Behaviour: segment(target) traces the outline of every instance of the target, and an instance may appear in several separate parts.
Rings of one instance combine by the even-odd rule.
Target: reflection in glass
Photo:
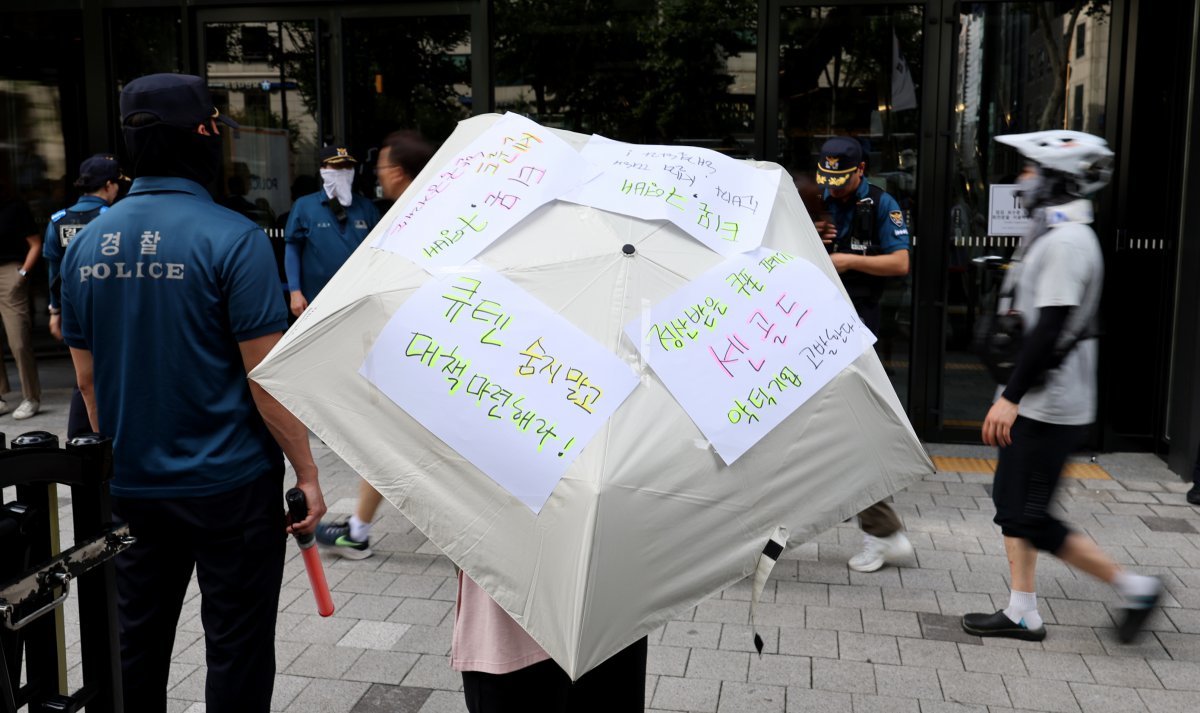
[[[1063,127],[1098,134],[1104,132],[1109,32],[1109,2],[1077,0],[1073,3],[966,3],[961,12],[957,45],[953,129],[953,190],[950,219],[951,245],[948,265],[942,394],[942,426],[978,428],[996,387],[970,349],[979,311],[993,303],[1003,275],[1003,263],[1009,259],[1022,237],[1013,220],[997,220],[1014,212],[1024,214],[1003,186],[1013,184],[1022,164],[1017,153],[993,142],[995,136]]]
[[[758,5],[755,0],[663,0],[632,3],[604,0],[584,4],[539,0],[512,0],[494,5],[495,102],[498,110],[522,113],[547,125],[634,142],[698,145],[740,157],[753,154],[754,111]]]
[[[218,109],[238,121],[242,128],[224,133],[227,151],[222,180],[215,188],[219,201],[267,228],[276,225],[277,217],[288,210],[293,199],[290,188],[297,177],[317,173],[316,154],[322,132],[321,97],[329,93],[321,78],[327,52],[323,47],[314,21],[287,21],[279,22],[209,23],[203,28],[207,81]]]
[[[919,5],[906,6],[794,7],[781,9],[779,93],[780,152],[774,159],[792,171],[815,221],[823,218],[821,196],[812,180],[821,145],[832,135],[853,136],[864,145],[867,166],[866,179],[892,195],[900,205],[915,249],[920,227],[915,197],[922,91],[923,14]],[[907,404],[912,308],[910,277],[889,278],[881,301],[882,323],[876,348],[902,403]]]
[[[436,145],[449,136],[458,122],[472,114],[470,19],[464,15],[428,17],[397,17],[344,20],[342,24],[348,135],[345,140],[366,159],[368,147],[378,147],[389,133],[403,129],[417,130]],[[369,195],[374,195],[374,175],[368,171],[364,174],[370,179],[360,188]]]

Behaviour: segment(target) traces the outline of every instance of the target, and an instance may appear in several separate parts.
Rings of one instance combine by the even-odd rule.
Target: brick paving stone
[[[410,670],[403,680],[403,685],[407,686],[428,688],[440,690],[457,691],[462,691],[462,683],[461,674],[450,667],[448,656],[442,656],[425,654],[420,657]]]
[[[749,622],[749,601],[744,601],[717,599],[710,599],[700,603],[697,607],[692,621],[703,622],[712,622],[744,624]]]
[[[1187,566],[1187,562],[1175,550],[1155,547],[1143,548],[1126,546],[1126,551],[1133,557],[1137,564],[1142,565],[1177,567]]]
[[[920,713],[919,703],[916,699],[902,698],[887,696],[860,694],[856,693],[851,695],[854,713]]]
[[[390,554],[380,566],[378,570],[400,574],[421,574],[438,558],[434,555],[426,555],[407,552]]]
[[[338,616],[376,621],[384,621],[404,600],[398,597],[390,597],[366,594],[355,594],[345,603],[335,608]]]
[[[858,661],[880,664],[900,664],[899,653],[895,637],[870,634],[862,634],[842,631],[838,633],[839,647],[839,658],[843,660]]]
[[[921,637],[921,629],[917,619],[917,613],[911,612],[863,609],[862,616],[864,633],[879,634],[893,636]]]
[[[943,696],[940,682],[935,669],[907,666],[875,665],[875,677],[877,690],[880,695],[933,700],[941,700]]]
[[[829,602],[831,607],[862,609],[883,609],[881,589],[879,585],[829,585]]]
[[[1166,594],[1160,602],[1160,606],[1150,613],[1143,625],[1143,631],[1155,631],[1170,632],[1183,631],[1185,627],[1181,621],[1178,625],[1169,614],[1172,612],[1194,612],[1194,610],[1181,608],[1176,601],[1173,605],[1167,601],[1174,598]],[[1114,622],[1119,621],[1122,615],[1121,606],[1110,603],[1105,605]],[[1193,631],[1185,631],[1185,633],[1200,633],[1200,627]]]
[[[804,627],[804,606],[796,604],[786,604],[770,602],[766,603],[760,602],[757,608],[755,622],[759,626],[783,626]]]
[[[1141,699],[1135,690],[1126,688],[1078,683],[1068,683],[1083,713],[1140,713],[1146,711]]]
[[[902,584],[899,571],[896,567],[884,567],[883,569],[868,573],[857,572],[852,570],[850,572],[850,585],[857,585],[872,586],[884,588],[900,588]]]
[[[398,574],[390,584],[379,593],[389,596],[412,597],[429,598],[447,578],[418,575]]]
[[[936,593],[942,615],[956,617],[960,617],[966,613],[977,612],[989,613],[994,610],[992,597],[988,594],[976,593],[942,592]]]
[[[810,629],[825,629],[841,631],[862,632],[861,610],[832,607],[806,606],[805,613],[806,627]]]
[[[718,713],[781,713],[785,710],[786,690],[783,686],[754,683],[739,683],[726,681],[721,684],[719,701],[717,709]]]
[[[1003,676],[1009,697],[1014,708],[1041,711],[1052,713],[1079,713],[1080,709],[1067,682],[1043,679],[1032,679],[1022,676],[1012,676]]]
[[[1059,579],[1059,585],[1067,598],[1082,600],[1086,600],[1106,602],[1120,602],[1120,596],[1111,585],[1090,579],[1086,580],[1069,580]]]
[[[1113,627],[1113,621],[1104,604],[1094,601],[1047,598],[1038,603],[1047,605],[1053,613],[1055,622],[1059,624],[1071,626],[1104,627]]]
[[[669,621],[666,626],[661,641],[662,645],[675,646],[682,646],[709,649],[717,649],[719,644],[721,631],[721,624],[713,622],[691,622]]]
[[[723,624],[718,649],[728,651],[738,651],[752,653],[758,653],[754,640],[755,630],[748,625]],[[759,626],[757,631],[764,645],[762,653],[778,654],[779,627],[771,627]]]
[[[828,658],[838,658],[838,653],[837,631],[799,629],[780,627],[779,652],[781,654]]]
[[[417,713],[429,698],[433,690],[377,683],[370,686],[351,710],[351,713]]]
[[[1097,684],[1135,688],[1161,688],[1160,681],[1147,662],[1140,658],[1091,655],[1084,655],[1083,659],[1088,666]]]
[[[1153,713],[1195,713],[1200,710],[1200,693],[1189,691],[1139,690],[1138,693],[1149,710]]]
[[[786,713],[853,713],[852,698],[849,693],[844,693],[798,689],[790,687],[787,690],[787,696]]]
[[[681,677],[685,675],[690,652],[690,648],[650,645],[648,649],[647,662],[647,674],[652,675],[663,675]]]
[[[921,713],[989,713],[988,708],[984,706],[967,705],[959,703],[937,701],[919,700]],[[1003,709],[993,708],[994,713],[1003,713]]]
[[[421,708],[419,713],[467,713],[464,696],[460,693],[434,690]]]
[[[1018,650],[1006,648],[990,647],[979,645],[959,644],[959,650],[963,665],[966,670],[971,672],[990,673],[1023,677],[1027,675],[1026,668]]]
[[[1186,518],[1172,518],[1153,516],[1147,516],[1142,518],[1143,523],[1153,532],[1160,533],[1196,533],[1197,529]]]
[[[918,563],[921,568],[940,570],[946,570],[969,571],[969,567],[963,552],[937,549],[931,550],[916,550]]]
[[[901,659],[903,666],[914,666],[961,671],[963,667],[961,658],[957,645],[951,642],[937,641],[932,641],[921,639],[898,638]]]
[[[271,704],[271,710],[276,711],[288,710],[299,694],[303,690],[314,680],[310,678],[276,673]]]
[[[965,571],[952,571],[951,576],[956,590],[965,593],[982,593],[991,594],[1006,591],[1008,586],[1004,577],[1000,574],[989,572]]]
[[[1097,637],[1101,642],[1106,652],[1112,657],[1136,657],[1146,659],[1165,659],[1172,658],[1156,637],[1156,634],[1145,632],[1132,643],[1127,644],[1119,642],[1116,637],[1115,629],[1109,628],[1095,629]],[[1160,632],[1166,634],[1169,632]]]
[[[345,576],[333,589],[345,592],[380,595],[397,579],[398,575],[391,573],[352,571]]]
[[[369,649],[385,651],[391,650],[411,626],[407,624],[399,624],[387,622],[359,621],[344,637],[337,642],[337,646],[361,649]]]
[[[762,683],[776,685],[784,685],[790,688],[810,688],[812,680],[811,672],[813,659],[803,656],[777,655],[765,654],[761,656],[751,656],[749,660],[748,681],[752,683]]]
[[[837,691],[851,693],[876,693],[873,665],[865,663],[816,658],[812,662],[812,686],[814,690]]]
[[[406,598],[399,605],[386,619],[388,622],[436,627],[445,623],[452,624],[453,620],[452,612],[453,604],[449,602],[414,598]]]
[[[921,613],[917,615],[925,639],[932,640],[973,644],[979,644],[981,638],[967,633],[962,629],[961,616],[952,616],[929,613]]]
[[[938,674],[944,696],[947,701],[981,705],[993,705],[1008,706],[1010,702],[1002,677],[996,674],[976,673],[948,670],[939,670]]]
[[[452,632],[451,628],[446,626],[432,627],[417,625],[410,625],[407,631],[393,646],[393,650],[406,652],[444,655],[448,653],[450,649]]]
[[[1048,651],[1076,653],[1082,654],[1091,653],[1105,653],[1105,648],[1091,628],[1055,625],[1047,625],[1047,637],[1041,644],[1042,648]]]
[[[694,649],[689,657],[685,674],[685,678],[694,679],[721,680],[746,682],[748,676],[749,654],[741,652],[735,652],[714,650]]]
[[[848,584],[848,570],[844,561],[839,563],[825,562],[801,562],[798,566],[797,575],[799,582],[834,584]]]
[[[338,680],[320,681],[314,680],[300,692],[292,702],[291,707],[296,710],[305,710],[322,711],[322,713],[349,713],[370,687],[370,683]]]
[[[827,584],[804,582],[778,582],[776,588],[776,604],[810,605],[827,606],[829,601]]]
[[[310,646],[288,666],[285,672],[289,674],[317,678],[337,679],[350,668],[363,652],[361,648],[357,649],[339,646],[333,646],[321,644],[315,644]]]
[[[902,611],[940,613],[940,609],[935,592],[927,589],[915,590],[884,587],[882,591],[885,609]]]
[[[905,589],[926,589],[938,591],[950,591],[954,589],[953,580],[947,571],[916,569],[906,567],[901,569],[901,580]]]
[[[716,713],[721,683],[715,680],[710,681],[660,676],[652,700],[652,706],[659,709]]]
[[[383,684],[398,685],[419,659],[419,654],[389,651],[366,650],[342,676],[342,679]]]
[[[1155,673],[1164,688],[1174,690],[1200,691],[1200,664],[1184,661],[1162,660],[1149,660],[1148,664]]]
[[[285,623],[283,613],[277,621],[276,637],[283,640],[304,642],[318,644],[334,644],[338,641],[356,624],[358,620],[348,618],[332,617],[321,617],[315,614],[297,617]]]
[[[1020,650],[1020,655],[1030,676],[1034,678],[1039,678],[1087,683],[1095,683],[1091,671],[1080,654],[1031,650]]]

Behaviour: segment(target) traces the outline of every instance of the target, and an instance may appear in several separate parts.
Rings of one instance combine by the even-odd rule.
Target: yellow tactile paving
[[[933,456],[933,460],[937,470],[970,473],[994,473],[997,463],[996,459]],[[1063,475],[1070,478],[1112,480],[1111,476],[1099,465],[1091,463],[1068,463],[1064,469]]]

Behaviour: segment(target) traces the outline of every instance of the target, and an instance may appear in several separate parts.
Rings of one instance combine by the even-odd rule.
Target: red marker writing
[[[313,534],[303,535],[296,532],[295,537],[303,556],[309,580],[316,600],[318,613],[323,617],[331,616],[334,612],[334,605],[317,548],[315,546],[315,538]],[[303,491],[297,488],[292,488],[284,495],[292,523],[298,523],[304,520],[308,514],[307,502]]]

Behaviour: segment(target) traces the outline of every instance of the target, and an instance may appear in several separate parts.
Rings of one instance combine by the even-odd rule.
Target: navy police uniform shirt
[[[252,399],[238,343],[284,330],[287,324],[285,307],[279,297],[276,268],[268,237],[251,220],[215,204],[201,185],[183,178],[143,177],[135,180],[127,197],[93,221],[70,244],[62,262],[63,335],[68,346],[92,352],[100,432],[114,438],[113,495],[135,498],[180,498],[205,496],[231,490],[282,466],[282,454],[266,428]]]
[[[294,274],[288,274],[290,290],[300,289],[306,300],[312,301],[319,292],[367,236],[381,218],[372,202],[359,195],[354,195],[351,205],[345,208],[347,219],[343,225],[336,219],[330,206],[330,199],[323,190],[297,198],[290,212],[285,232],[285,241],[301,249],[299,285]]]
[[[879,199],[875,204],[875,235],[872,243],[860,243],[852,239],[852,231],[857,203],[870,196],[870,183],[864,178],[853,196],[843,201],[833,197],[827,188],[824,193],[824,200],[837,229],[837,237],[834,242],[838,252],[854,252],[862,254],[887,254],[910,249],[910,238],[901,208],[895,198],[886,192],[879,191]],[[840,275],[852,300],[879,301],[886,278],[855,271],[848,271]]]
[[[63,255],[67,246],[86,225],[108,209],[109,205],[105,200],[93,195],[86,195],[79,198],[78,202],[69,208],[57,212],[52,215],[43,240],[43,257],[47,263],[51,288],[49,299],[51,307],[59,308],[58,290],[53,289],[54,280],[58,274]]]

